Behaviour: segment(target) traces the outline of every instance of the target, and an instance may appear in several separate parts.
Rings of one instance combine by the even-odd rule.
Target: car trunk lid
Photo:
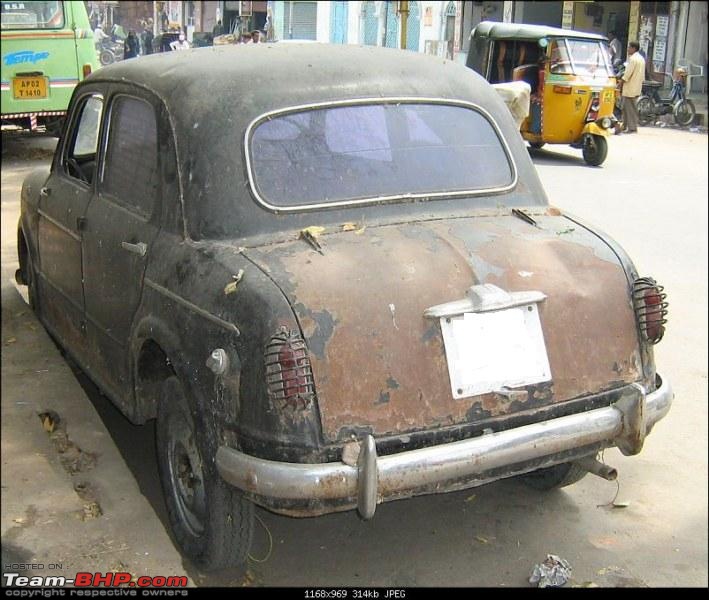
[[[388,225],[322,234],[313,245],[301,240],[246,249],[245,254],[273,277],[290,301],[299,320],[309,350],[324,434],[329,441],[341,440],[365,431],[384,436],[481,420],[547,405],[618,387],[639,380],[642,370],[636,325],[626,275],[616,255],[598,237],[562,216],[535,216],[536,225],[511,216],[461,218]],[[514,395],[492,392],[455,399],[452,389],[440,321],[423,316],[427,309],[464,298],[470,287],[491,284],[508,293],[536,291],[547,297],[537,305],[552,380],[516,387]]]

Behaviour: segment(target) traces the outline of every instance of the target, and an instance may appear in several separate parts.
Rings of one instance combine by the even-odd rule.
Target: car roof
[[[185,100],[186,95],[204,96],[203,101],[207,104],[228,98],[243,106],[252,102],[260,107],[344,99],[366,96],[393,96],[407,94],[432,97],[459,97],[460,92],[452,89],[454,80],[466,79],[464,87],[486,88],[486,83],[452,61],[417,53],[378,47],[312,43],[292,41],[288,43],[240,44],[197,48],[179,52],[166,52],[114,63],[95,72],[87,80],[107,79],[139,84],[155,92],[175,108]]]
[[[597,34],[558,28],[547,26],[518,23],[505,23],[489,21],[483,21],[476,26],[471,33],[471,39],[475,38],[484,37],[496,40],[507,39],[515,39],[525,41],[537,41],[545,37],[562,37],[597,40],[608,40],[605,36]]]

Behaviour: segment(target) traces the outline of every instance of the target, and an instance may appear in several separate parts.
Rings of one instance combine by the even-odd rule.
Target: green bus
[[[48,133],[58,135],[75,86],[99,66],[86,7],[83,1],[2,1],[0,2],[1,72],[0,98],[2,126],[11,125],[35,131],[45,128]]]

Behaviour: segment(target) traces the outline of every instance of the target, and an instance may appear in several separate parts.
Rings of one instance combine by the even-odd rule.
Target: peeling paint
[[[462,218],[373,227],[358,236],[338,232],[327,235],[327,253],[316,258],[303,243],[286,242],[259,248],[253,259],[276,277],[298,316],[311,356],[325,440],[336,440],[351,423],[369,427],[378,435],[402,433],[494,417],[559,402],[607,389],[611,380],[619,385],[640,379],[634,354],[638,352],[637,334],[624,269],[602,240],[580,228],[561,237],[554,233],[570,223],[565,217],[549,217],[534,211],[539,228],[508,215]],[[554,386],[528,386],[525,400],[488,394],[461,401],[452,398],[444,347],[438,324],[422,318],[425,308],[463,297],[471,285],[489,282],[509,291],[539,290],[548,296],[539,308]],[[387,411],[373,411],[373,404],[386,404]],[[622,373],[611,368],[616,361]],[[390,377],[399,387],[389,386]]]
[[[400,387],[398,382],[394,379],[394,378],[390,377],[387,380],[387,385],[389,389],[397,389]]]

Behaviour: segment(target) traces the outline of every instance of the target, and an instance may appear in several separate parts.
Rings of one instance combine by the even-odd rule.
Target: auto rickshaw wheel
[[[541,149],[545,144],[545,142],[529,142],[530,147],[536,149]]]
[[[584,160],[588,165],[595,166],[599,166],[606,160],[608,149],[607,141],[604,136],[598,135],[588,134],[584,140],[582,153]]]

